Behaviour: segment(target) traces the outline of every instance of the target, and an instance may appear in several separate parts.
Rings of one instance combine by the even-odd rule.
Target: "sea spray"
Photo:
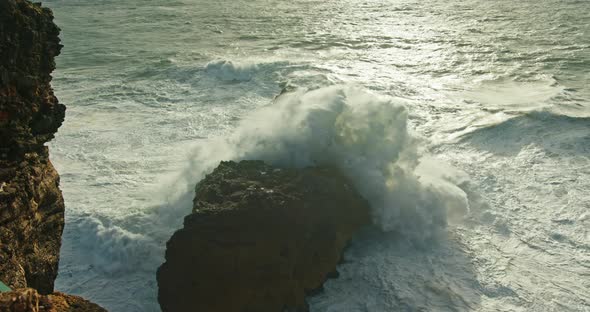
[[[205,173],[211,170],[222,160],[260,159],[277,166],[295,167],[316,166],[335,166],[344,172],[353,182],[362,195],[368,199],[372,206],[374,223],[386,231],[397,230],[416,240],[421,241],[433,238],[447,223],[447,215],[452,215],[456,219],[469,210],[467,195],[460,187],[464,175],[447,165],[433,166],[434,159],[422,152],[419,146],[423,140],[411,132],[408,126],[408,111],[401,101],[386,97],[382,97],[353,86],[334,86],[310,91],[304,90],[282,94],[270,105],[255,111],[245,117],[231,137],[214,139],[196,148],[191,163],[181,180],[196,182]],[[420,162],[427,157],[427,166]]]
[[[385,231],[399,231],[409,239],[418,243],[433,239],[445,228],[448,219],[459,220],[469,209],[468,197],[463,189],[468,180],[465,174],[441,162],[421,150],[425,140],[412,133],[408,126],[408,111],[401,100],[379,96],[353,86],[334,86],[310,91],[302,90],[282,94],[272,103],[245,116],[232,134],[226,138],[219,138],[197,142],[184,170],[179,174],[161,178],[158,191],[152,192],[150,201],[161,204],[124,220],[105,221],[90,217],[78,225],[86,231],[95,232],[81,242],[88,248],[101,251],[99,255],[89,260],[104,271],[114,273],[121,271],[143,269],[150,270],[162,261],[163,249],[170,235],[181,226],[183,217],[191,212],[195,184],[223,160],[259,159],[274,165],[287,167],[328,166],[337,167],[352,180],[359,192],[371,203],[373,222]]]

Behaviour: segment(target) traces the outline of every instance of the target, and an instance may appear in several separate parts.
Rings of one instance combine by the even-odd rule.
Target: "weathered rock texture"
[[[50,10],[24,0],[0,0],[0,280],[17,291],[0,294],[0,311],[45,311],[49,312],[82,311],[106,311],[101,308],[81,298],[53,292],[55,279],[58,271],[59,254],[64,223],[64,202],[59,186],[59,176],[49,160],[47,148],[44,144],[53,138],[64,119],[65,105],[59,104],[50,85],[51,73],[55,67],[54,59],[60,52],[59,28],[53,23],[53,16]]]
[[[54,57],[60,53],[59,29],[54,25],[52,11],[23,0],[0,0],[0,279],[13,288],[33,287],[43,294],[51,293],[57,273],[61,238],[64,222],[64,205],[62,196],[58,187],[59,177],[48,158],[47,148],[43,144],[51,139],[64,119],[65,107],[57,102],[50,85],[51,73],[55,66]]]
[[[4,293],[0,293],[0,312],[107,312],[103,308],[79,297],[72,296],[57,292],[51,295],[39,295],[36,290],[29,288],[25,289],[19,289],[12,292]]]
[[[305,295],[320,288],[327,277],[334,273],[346,244],[360,227],[370,222],[368,204],[353,188],[347,179],[337,171],[329,168],[277,169],[258,161],[243,161],[239,163],[224,162],[197,185],[193,213],[185,218],[184,228],[176,232],[167,244],[166,262],[158,269],[159,301],[163,311],[258,312],[307,311]]]

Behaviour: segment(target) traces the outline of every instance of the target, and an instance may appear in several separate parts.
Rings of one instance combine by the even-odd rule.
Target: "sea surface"
[[[58,99],[68,107],[66,121],[50,145],[51,158],[59,171],[66,204],[66,218],[57,289],[86,297],[114,312],[159,311],[155,271],[163,261],[165,243],[191,209],[194,184],[222,160],[258,158],[282,166],[333,165],[343,170],[372,205],[375,226],[359,234],[346,253],[339,278],[327,281],[324,292],[308,300],[313,312],[464,311],[590,311],[590,0],[438,0],[428,1],[406,0],[216,0],[47,0],[43,4],[53,9],[65,48],[58,58],[53,83]]]

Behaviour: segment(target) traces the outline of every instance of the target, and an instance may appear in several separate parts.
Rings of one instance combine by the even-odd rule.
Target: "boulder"
[[[370,223],[369,204],[356,192],[349,180],[334,168],[312,168],[294,169],[276,168],[259,161],[242,161],[238,162],[222,162],[216,169],[197,185],[193,211],[184,219],[184,228],[176,232],[167,243],[166,262],[158,269],[159,301],[162,311],[260,312],[307,311],[305,296],[319,290],[327,277],[336,276],[336,266],[341,260],[344,248],[359,228]]]

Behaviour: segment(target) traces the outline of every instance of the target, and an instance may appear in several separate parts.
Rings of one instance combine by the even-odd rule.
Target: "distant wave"
[[[217,61],[209,62],[205,67],[205,71],[209,74],[221,80],[230,82],[233,81],[237,82],[244,81],[248,81],[252,79],[252,78],[258,70],[258,66],[255,64],[238,64],[230,61],[221,60]]]
[[[567,153],[590,154],[590,117],[579,117],[563,115],[548,111],[532,111],[523,113],[497,123],[485,126],[465,134],[461,137],[461,141],[498,154],[510,154],[517,153],[524,145],[535,144],[549,151],[559,154]]]
[[[541,111],[531,111],[521,115],[520,118],[527,118],[533,120],[541,121],[546,122],[566,122],[574,124],[586,125],[590,128],[590,116],[582,116],[568,115],[550,111],[545,110]]]

